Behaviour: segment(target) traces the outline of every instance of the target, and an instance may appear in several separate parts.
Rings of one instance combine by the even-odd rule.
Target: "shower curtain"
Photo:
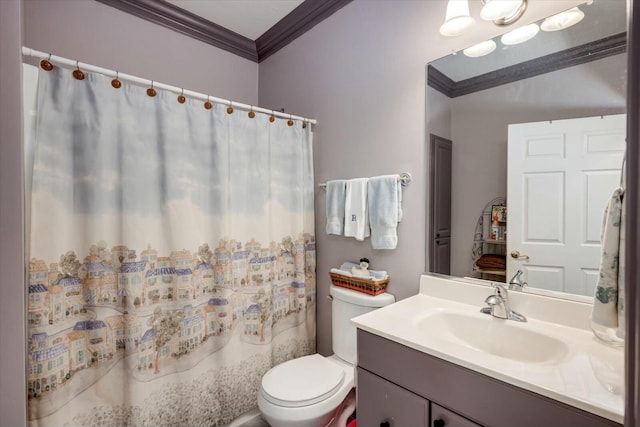
[[[50,72],[40,71],[37,94],[32,188],[26,199],[30,200],[28,287],[28,358],[27,388],[30,425],[40,426],[222,426],[255,406],[262,375],[274,364],[315,352],[315,250],[313,200],[312,139],[310,128],[257,113],[253,119],[244,111],[227,112],[227,105],[214,104],[209,110],[197,99],[179,103],[176,94],[160,91],[149,97],[145,88],[124,83],[116,90],[108,77],[87,72],[85,80],[77,80],[70,71],[56,67]]]

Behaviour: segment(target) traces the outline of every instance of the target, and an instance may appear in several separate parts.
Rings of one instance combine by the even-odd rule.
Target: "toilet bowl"
[[[333,419],[340,415],[341,404],[354,386],[354,366],[334,356],[324,357],[318,354],[313,354],[283,363],[273,368],[263,377],[261,390],[258,395],[258,406],[265,420],[273,427],[324,427],[329,425]]]
[[[334,355],[327,357],[315,354],[287,361],[270,369],[263,377],[261,389],[258,394],[258,405],[264,419],[273,427],[332,427],[340,420],[346,420],[353,407],[353,398],[348,403],[345,400],[354,386],[356,355],[356,327],[349,319],[396,301],[393,295],[385,293],[374,296],[330,285],[330,293],[332,300],[332,336]],[[344,410],[346,416],[339,417]]]

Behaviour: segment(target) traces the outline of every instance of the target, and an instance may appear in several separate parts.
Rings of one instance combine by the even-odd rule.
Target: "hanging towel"
[[[624,218],[622,201],[624,190],[618,187],[613,193],[604,211],[601,238],[602,246],[600,271],[595,291],[595,295],[591,318],[592,323],[602,328],[617,329],[623,321],[624,317],[618,318],[623,309],[623,295],[620,291],[621,281],[621,272],[624,276],[624,250],[621,254],[621,230]],[[594,331],[602,338],[594,327]]]
[[[618,302],[617,306],[618,326],[616,334],[618,338],[624,341],[626,333],[625,312],[624,314],[625,300],[625,275],[626,253],[625,247],[626,243],[625,235],[626,233],[625,197],[622,191],[621,196],[622,200],[621,205],[620,230],[620,240],[618,270]]]
[[[367,178],[346,180],[345,203],[344,236],[353,237],[361,241],[370,236],[369,225],[369,219],[367,205]]]
[[[368,179],[368,191],[369,199],[368,203],[371,231],[371,240],[373,249],[395,249],[397,245],[397,225],[401,218],[402,213],[401,206],[401,186],[397,175],[386,175]]]
[[[346,180],[332,180],[326,182],[326,234],[342,235],[344,231],[345,209],[345,198]]]

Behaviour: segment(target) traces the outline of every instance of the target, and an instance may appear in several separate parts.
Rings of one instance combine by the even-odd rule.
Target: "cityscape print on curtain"
[[[270,122],[269,116],[236,111],[229,115],[226,104],[207,109],[196,99],[180,104],[173,93],[158,91],[155,97],[147,96],[143,87],[126,84],[115,90],[105,76],[87,73],[85,80],[76,80],[69,71],[56,67],[52,72],[39,71],[32,186],[27,198],[31,202],[28,278],[28,370],[27,389],[30,426],[222,426],[255,406],[262,375],[274,364],[315,352],[315,249],[313,201],[312,137],[309,126],[288,126],[285,120]]]

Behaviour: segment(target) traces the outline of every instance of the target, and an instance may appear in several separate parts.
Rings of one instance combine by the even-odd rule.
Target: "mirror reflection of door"
[[[535,284],[538,288],[584,295],[593,295],[598,276],[601,250],[600,239],[603,210],[613,191],[620,186],[621,167],[625,150],[626,114],[612,115],[509,125],[508,152],[508,194],[509,216],[516,219],[507,236],[507,277],[512,277],[518,269],[524,271],[524,280]],[[510,256],[511,251],[517,251],[520,256]]]
[[[452,168],[452,141],[430,133],[430,207],[431,217],[429,242],[431,242],[429,249],[430,263],[430,271],[435,273],[450,274],[451,254],[451,190]]]

